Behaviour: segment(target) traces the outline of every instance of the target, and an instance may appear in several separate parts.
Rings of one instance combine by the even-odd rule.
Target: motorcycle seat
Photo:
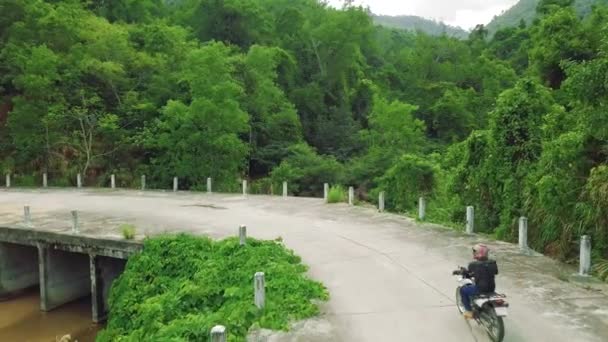
[[[488,293],[480,294],[473,297],[480,299],[485,298],[495,298],[497,297],[502,298],[506,298],[506,295],[502,294],[500,294],[495,292],[493,293]]]

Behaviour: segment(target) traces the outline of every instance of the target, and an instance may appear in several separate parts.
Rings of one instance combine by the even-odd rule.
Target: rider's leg
[[[471,297],[477,294],[478,290],[477,286],[473,285],[467,285],[469,286],[465,286],[461,287],[460,291],[463,307],[464,305],[465,311],[465,315],[471,315],[472,310],[471,303]]]

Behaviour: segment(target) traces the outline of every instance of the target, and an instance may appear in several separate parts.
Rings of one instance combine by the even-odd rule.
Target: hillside
[[[536,17],[536,8],[540,0],[520,0],[518,3],[500,15],[495,17],[487,26],[488,31],[492,34],[501,28],[508,27],[517,26],[523,18],[528,24]],[[598,4],[608,4],[608,0],[575,0],[575,6],[580,14],[584,16],[591,12],[592,6]]]
[[[422,31],[431,35],[436,36],[446,33],[446,35],[464,39],[468,37],[468,32],[460,27],[456,27],[444,24],[444,23],[416,16],[403,15],[397,16],[373,15],[374,23],[387,27],[398,28],[413,31]]]
[[[179,189],[206,189],[206,178],[212,178],[214,192],[239,192],[241,180],[248,180],[251,194],[274,194],[288,181],[290,195],[322,197],[327,182],[339,198],[347,198],[345,189],[356,188],[358,199],[373,201],[390,188],[385,210],[415,214],[419,197],[428,198],[427,220],[463,226],[466,206],[475,207],[476,229],[500,239],[516,240],[518,217],[529,217],[529,246],[565,260],[574,260],[581,235],[590,235],[598,265],[603,260],[603,276],[608,278],[608,66],[608,47],[603,41],[608,23],[602,20],[603,9],[582,19],[548,9],[537,25],[505,33],[493,40],[484,40],[480,31],[466,40],[392,29],[374,23],[368,11],[357,6],[338,11],[317,0],[187,0],[174,8],[159,0],[73,1],[18,0],[0,2],[0,99],[6,102],[0,122],[0,171],[13,177],[13,186],[32,187],[40,185],[46,173],[49,186],[76,186],[78,173],[85,186],[108,186],[114,174],[120,188],[140,188],[140,175],[146,175],[147,188],[165,189],[179,178]],[[523,14],[534,10],[525,1],[516,8]],[[589,1],[576,3],[583,13]]]

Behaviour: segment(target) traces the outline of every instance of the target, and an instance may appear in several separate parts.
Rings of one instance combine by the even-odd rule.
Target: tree
[[[247,113],[242,110],[239,101],[243,95],[243,88],[235,79],[235,59],[230,48],[221,43],[211,43],[190,53],[184,76],[189,85],[192,98],[190,105],[179,101],[169,101],[161,116],[143,137],[143,145],[156,151],[155,156],[151,159],[157,178],[168,183],[174,175],[183,178],[185,183],[194,186],[203,186],[207,177],[212,177],[220,184],[228,184],[235,181],[242,170],[249,147],[238,137],[249,130],[249,119]]]
[[[565,78],[565,72],[560,63],[566,61],[581,61],[592,57],[592,53],[590,45],[587,39],[580,21],[573,8],[566,8],[556,10],[544,16],[533,32],[532,39],[533,43],[533,47],[530,53],[530,58],[531,62],[536,69],[542,80],[553,89],[558,89]]]
[[[540,15],[545,15],[549,14],[554,11],[564,8],[570,7],[574,4],[574,0],[540,0],[536,8],[536,12]]]
[[[277,48],[269,48],[253,45],[244,59],[244,80],[246,93],[244,107],[251,117],[251,128],[249,142],[251,150],[249,172],[255,174],[266,174],[287,156],[289,146],[302,141],[301,125],[294,107],[287,99],[284,93],[277,84],[278,76],[277,69],[282,64],[291,64],[295,63],[292,57],[284,50]]]

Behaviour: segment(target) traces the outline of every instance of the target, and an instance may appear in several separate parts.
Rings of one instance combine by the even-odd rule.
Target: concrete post
[[[288,185],[286,181],[284,181],[283,184],[283,196],[285,199],[288,195]]]
[[[254,277],[254,294],[255,292],[254,300],[255,304],[258,309],[263,309],[265,305],[265,276],[263,272],[257,272]]]
[[[424,220],[425,219],[426,209],[426,203],[424,197],[419,197],[419,205],[418,212],[419,210],[418,216],[420,220]]]
[[[32,223],[31,216],[30,207],[28,206],[24,206],[24,223],[25,227],[32,227]]]
[[[528,237],[528,219],[525,217],[520,217],[519,222],[519,247],[521,252],[524,253],[528,252],[527,235]]]
[[[211,194],[212,192],[212,178],[208,177],[207,180],[207,193]]]
[[[385,192],[383,191],[382,190],[379,194],[379,201],[378,208],[379,212],[384,212],[385,208]]]
[[[80,173],[78,173],[77,176],[77,188],[82,188],[82,178]]]
[[[247,197],[247,180],[243,180],[242,183],[242,188],[243,196]]]
[[[242,246],[246,245],[247,231],[247,230],[245,225],[240,225],[239,228],[239,237],[240,245]]]
[[[11,186],[11,177],[9,173],[7,173],[6,176],[5,182],[6,188],[10,188]]]
[[[591,244],[590,237],[586,235],[581,237],[580,246],[580,259],[579,276],[588,276],[590,272],[591,268]]]
[[[140,180],[141,185],[141,189],[142,191],[146,189],[146,175],[142,175],[141,178],[141,182]]]
[[[348,202],[350,206],[353,206],[354,204],[354,189],[351,185],[351,187],[349,187],[348,196]]]
[[[210,341],[213,342],[226,342],[227,339],[226,334],[226,329],[224,326],[220,325],[216,325],[211,329],[210,336]]]
[[[466,233],[469,234],[473,234],[474,232],[474,207],[469,205],[466,209]]]
[[[326,204],[328,201],[329,185],[328,183],[324,183],[324,200]]]
[[[115,175],[113,174],[111,174],[111,188],[114,189],[116,188]]]
[[[43,188],[47,188],[48,186],[48,179],[46,171],[44,174],[43,172]]]
[[[178,177],[174,177],[173,180],[173,191],[176,192],[178,191]]]
[[[78,213],[76,210],[72,210],[74,211],[71,211],[72,217],[72,233],[74,234],[78,234],[80,233],[78,217]]]

